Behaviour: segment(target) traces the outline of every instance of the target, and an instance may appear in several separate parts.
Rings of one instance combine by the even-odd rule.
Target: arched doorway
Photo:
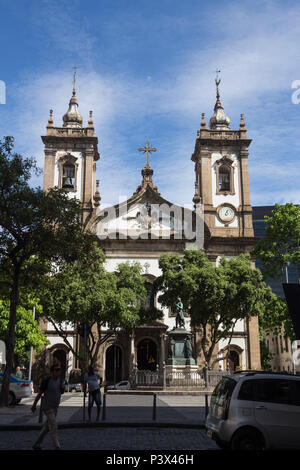
[[[53,352],[52,357],[52,362],[55,366],[58,362],[61,368],[61,378],[65,379],[66,375],[67,362],[66,359],[66,352],[62,349],[57,349]]]
[[[116,383],[122,380],[122,351],[120,347],[116,345],[111,345],[113,346],[108,347],[106,351],[106,357],[105,378],[106,382]]]
[[[228,357],[228,361],[229,371],[231,373],[235,372],[237,368],[240,364],[240,361],[238,352],[234,350],[230,350]]]
[[[157,367],[157,347],[154,341],[150,339],[145,339],[140,341],[137,347],[137,366],[139,370],[149,370],[154,371]]]

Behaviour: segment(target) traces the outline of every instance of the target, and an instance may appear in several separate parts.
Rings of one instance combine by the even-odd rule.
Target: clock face
[[[235,215],[235,212],[233,208],[229,206],[223,205],[219,210],[218,214],[220,219],[224,222],[230,222],[234,219]]]

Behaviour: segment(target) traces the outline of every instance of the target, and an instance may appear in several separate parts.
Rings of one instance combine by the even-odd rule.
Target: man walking
[[[85,394],[88,388],[89,396],[88,407],[89,423],[91,420],[91,412],[94,402],[96,402],[97,408],[97,416],[96,420],[99,421],[100,414],[101,400],[101,396],[100,387],[102,383],[102,378],[99,374],[95,373],[92,365],[90,365],[88,369],[88,373],[85,373],[84,378],[84,392]]]
[[[50,431],[51,436],[55,449],[57,450],[61,448],[57,438],[57,430],[56,415],[60,402],[62,393],[64,393],[65,389],[64,381],[60,377],[61,370],[59,366],[55,365],[50,368],[51,375],[43,380],[38,393],[32,406],[32,412],[35,412],[38,401],[42,397],[41,406],[47,420],[32,448],[36,450],[41,449],[42,442],[46,434]]]

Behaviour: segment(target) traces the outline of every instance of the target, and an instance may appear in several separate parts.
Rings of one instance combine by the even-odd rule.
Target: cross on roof
[[[149,147],[149,143],[150,142],[146,141],[146,147],[143,148],[139,148],[138,151],[144,151],[142,152],[146,153],[146,167],[149,168],[149,163],[148,154],[152,152],[156,152],[156,148],[153,148]]]

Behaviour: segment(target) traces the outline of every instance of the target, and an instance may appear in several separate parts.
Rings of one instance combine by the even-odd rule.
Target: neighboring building
[[[289,338],[286,337],[282,328],[278,335],[268,332],[265,338],[265,343],[272,356],[271,364],[272,370],[276,372],[280,371],[293,372],[294,368],[292,360],[292,344]],[[288,265],[282,275],[280,280],[275,280],[269,277],[266,281],[276,295],[285,298],[282,283],[298,283],[298,270],[296,266],[292,265]],[[275,206],[258,206],[253,208],[253,224],[255,237],[264,238],[265,234],[265,222],[264,217],[269,216],[270,217]],[[262,270],[262,265],[260,261],[256,259],[256,267]],[[300,363],[296,368],[296,372],[300,373]]]
[[[71,99],[68,112],[63,116],[63,127],[54,127],[51,110],[46,135],[42,137],[45,147],[44,190],[55,186],[67,188],[71,196],[76,195],[83,203],[83,219],[87,227],[97,233],[100,245],[106,256],[106,268],[111,271],[116,270],[119,263],[127,261],[137,261],[141,263],[149,288],[148,302],[160,307],[156,298],[151,297],[151,285],[156,277],[160,275],[159,258],[162,254],[171,253],[182,255],[187,248],[202,248],[213,264],[217,264],[221,255],[232,257],[252,251],[256,242],[253,231],[248,169],[248,148],[251,142],[247,137],[243,114],[239,130],[231,130],[219,96],[219,81],[217,81],[217,99],[208,129],[203,114],[200,129],[197,133],[194,152],[191,158],[195,169],[195,193],[190,211],[173,204],[162,197],[153,181],[153,169],[149,166],[148,156],[153,150],[147,145],[142,149],[147,155],[146,166],[141,170],[142,182],[128,201],[109,208],[100,208],[99,182],[95,183],[96,162],[99,156],[91,112],[87,128],[82,127],[82,118],[79,114],[75,88]],[[168,331],[175,326],[174,314],[167,309],[163,309],[164,319],[153,324],[140,326],[134,329],[129,337],[119,333],[101,347],[97,366],[107,381],[112,379],[114,364],[117,369],[117,379],[127,378],[135,365],[140,369],[154,370],[165,363],[168,351]],[[230,344],[229,368],[260,369],[260,351],[257,317],[247,322],[239,321]],[[51,342],[47,350],[48,360],[53,356],[65,362],[66,373],[80,365],[56,333],[52,325],[46,323],[44,327]],[[198,366],[204,366],[199,345],[199,337],[197,332],[193,336],[194,354]],[[68,336],[74,347],[78,348],[78,336],[71,330]],[[214,355],[221,355],[228,346],[227,341],[222,341]],[[184,324],[189,329],[189,317]],[[221,367],[226,368],[227,364],[220,362]]]

